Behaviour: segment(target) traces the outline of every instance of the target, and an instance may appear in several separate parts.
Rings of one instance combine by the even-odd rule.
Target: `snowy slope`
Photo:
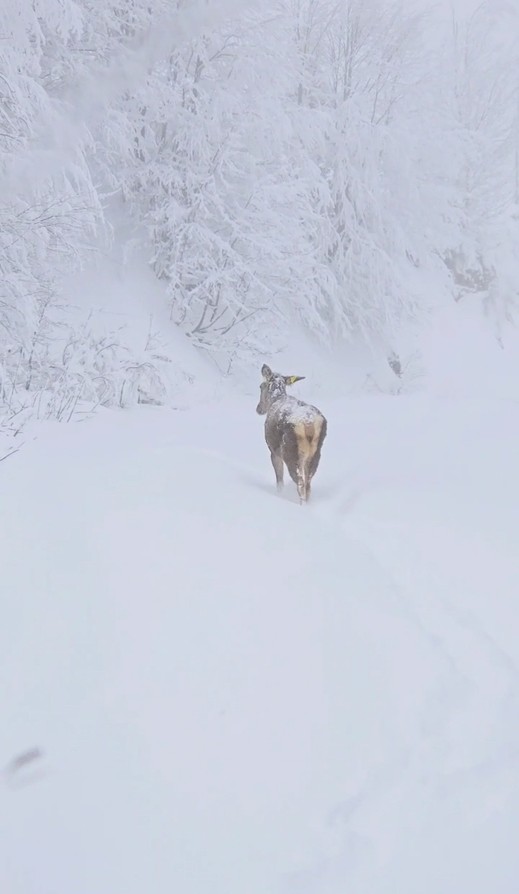
[[[0,786],[0,891],[10,894],[263,894],[463,894],[512,894],[519,869],[519,611],[519,499],[517,403],[407,398],[318,399],[330,422],[311,506],[299,507],[292,483],[278,498],[259,419],[254,412],[256,393],[184,411],[147,408],[134,412],[104,411],[88,422],[46,427],[16,455],[0,464],[2,603],[0,659],[0,762],[6,767]],[[20,766],[9,763],[35,747],[42,753]],[[297,393],[312,400],[308,382]]]

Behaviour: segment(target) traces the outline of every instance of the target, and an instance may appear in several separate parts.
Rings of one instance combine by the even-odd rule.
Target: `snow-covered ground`
[[[484,894],[513,894],[519,875],[519,540],[518,404],[512,400],[366,396],[327,400],[324,386],[317,396],[330,425],[311,505],[299,507],[292,482],[278,498],[254,394],[230,395],[184,410],[103,411],[80,424],[41,426],[37,437],[0,465],[2,610],[0,669],[0,891],[5,894]],[[311,401],[317,398],[309,379],[296,392]]]

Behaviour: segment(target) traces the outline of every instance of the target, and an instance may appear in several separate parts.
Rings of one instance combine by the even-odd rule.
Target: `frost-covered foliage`
[[[66,327],[59,308],[70,300],[62,286],[64,275],[91,262],[95,250],[108,244],[110,229],[104,210],[108,194],[120,196],[146,236],[144,248],[154,273],[166,284],[172,323],[215,358],[224,370],[282,346],[295,325],[335,350],[356,337],[390,344],[404,321],[425,319],[434,303],[478,293],[500,336],[504,323],[513,320],[519,275],[516,247],[519,231],[519,135],[515,45],[503,31],[503,16],[514,17],[513,10],[484,4],[465,22],[443,16],[438,6],[419,16],[395,0],[271,0],[261,5],[240,0],[36,0],[29,5],[7,0],[0,11],[0,396],[11,409],[24,393],[57,391],[60,406],[84,399],[125,405],[135,400],[165,400],[168,372],[148,354],[134,357],[118,338],[116,350],[110,335]]]
[[[316,1],[304,4],[281,4],[274,18],[252,15],[190,43],[153,70],[136,95],[127,98],[127,122],[132,130],[123,141],[124,193],[148,224],[154,270],[168,282],[173,318],[200,345],[227,351],[236,341],[261,348],[267,340],[272,351],[272,333],[280,317],[287,323],[296,319],[326,342],[337,342],[352,333],[368,334],[415,312],[417,298],[405,280],[409,259],[426,255],[422,227],[409,231],[408,223],[428,197],[415,168],[421,141],[407,137],[416,126],[417,103],[397,103],[404,79],[416,79],[417,32],[392,9],[385,14],[383,3],[350,3],[344,7]],[[410,172],[418,195],[408,189]]]
[[[490,4],[480,6],[466,23],[453,22],[451,35],[444,54],[444,90],[449,99],[448,115],[457,138],[451,161],[454,196],[451,206],[458,219],[458,239],[446,243],[443,257],[453,276],[456,301],[474,293],[483,297],[485,307],[493,316],[498,336],[504,322],[512,320],[519,304],[519,268],[516,248],[519,238],[519,101],[517,80],[511,74],[511,62],[517,62],[515,38],[511,45],[502,21],[495,22],[495,8]]]
[[[13,0],[0,9],[0,278],[0,403],[12,413],[35,402],[44,413],[67,419],[79,402],[127,405],[137,400],[159,402],[165,394],[165,384],[151,351],[139,357],[110,336],[67,326],[59,311],[71,298],[61,289],[64,275],[81,268],[108,233],[104,225],[102,204],[105,191],[94,162],[99,147],[96,138],[108,96],[98,102],[101,74],[124,60],[124,49],[148,30],[154,12],[159,12],[160,3],[130,2],[108,3],[97,0],[39,0],[21,5]],[[112,93],[115,97],[122,86],[117,82]]]
[[[439,226],[442,204],[430,207],[427,171],[422,169],[425,143],[429,138],[422,93],[415,89],[420,78],[419,57],[424,52],[419,19],[404,15],[399,7],[377,0],[354,0],[342,5],[322,0],[298,3],[293,41],[298,71],[297,110],[293,111],[304,139],[308,165],[317,165],[316,177],[310,182],[312,215],[309,241],[317,262],[313,301],[321,320],[325,323],[325,339],[342,340],[352,334],[379,332],[398,324],[402,317],[416,315],[418,298],[407,273],[416,264],[427,266],[431,245],[425,234]]]
[[[93,237],[99,213],[99,199],[92,182],[86,156],[86,134],[67,154],[59,150],[60,109],[50,94],[56,78],[49,54],[53,55],[52,42],[45,30],[52,29],[64,52],[81,26],[79,10],[72,3],[64,16],[63,3],[45,2],[45,17],[39,15],[40,4],[3,4],[0,13],[0,202],[0,391],[3,402],[12,405],[14,391],[32,388],[35,369],[42,367],[52,339],[47,312],[59,289],[59,276],[81,261],[83,243]]]
[[[167,280],[172,319],[199,345],[229,355],[242,343],[246,350],[268,344],[272,350],[277,322],[291,316],[298,288],[312,271],[303,223],[309,209],[303,186],[291,160],[291,145],[298,146],[290,121],[279,127],[286,113],[269,54],[263,47],[263,38],[250,22],[241,24],[240,33],[222,31],[200,39],[173,55],[153,73],[138,95],[128,99],[128,122],[142,124],[133,135],[133,151],[125,156],[126,177],[123,183],[124,193],[148,225],[152,251],[151,262],[158,277]],[[154,109],[145,105],[150,94],[156,97]]]
[[[491,34],[482,55],[478,41],[496,26],[490,8],[481,7],[474,21],[454,26],[410,13],[392,0],[350,0],[342,5],[328,0],[283,0],[246,13],[184,45],[152,67],[136,92],[126,98],[123,130],[112,124],[111,143],[121,140],[119,179],[124,195],[149,230],[151,262],[158,276],[167,281],[173,319],[197,344],[228,356],[232,350],[272,349],[295,320],[327,344],[339,345],[351,337],[391,336],[405,319],[426,317],[431,305],[431,281],[439,297],[448,292],[458,298],[460,263],[466,275],[474,264],[485,271],[485,297],[508,314],[513,296],[515,225],[511,179],[514,96],[501,71],[514,53],[499,61]],[[501,189],[490,214],[485,206],[499,176]],[[478,93],[469,56],[485,87]],[[464,31],[465,49],[458,47],[460,29]],[[446,64],[438,67],[439,42]],[[497,283],[505,275],[508,293]],[[476,196],[466,177],[477,182]],[[492,109],[492,100],[508,112]],[[486,106],[486,115],[470,104]]]

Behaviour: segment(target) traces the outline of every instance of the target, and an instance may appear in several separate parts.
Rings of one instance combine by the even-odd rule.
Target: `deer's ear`
[[[305,377],[298,376],[294,375],[291,376],[286,376],[284,380],[286,385],[292,385],[298,381],[302,381]]]
[[[261,372],[263,377],[267,381],[271,379],[273,375],[272,371],[268,365],[264,364],[262,367]]]

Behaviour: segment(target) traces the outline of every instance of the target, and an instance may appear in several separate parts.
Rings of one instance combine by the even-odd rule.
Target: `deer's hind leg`
[[[296,485],[299,498],[301,503],[306,502],[307,496],[304,461],[305,462],[304,452],[301,451],[300,437],[294,427],[289,427],[285,433],[283,439],[283,454],[290,476]]]
[[[275,472],[276,478],[276,484],[279,492],[283,487],[284,464],[283,459],[281,452],[276,452],[271,450],[271,459],[273,467]]]
[[[311,483],[319,464],[321,456],[321,449],[327,433],[327,421],[323,418],[320,425],[316,426],[315,437],[312,447],[313,452],[308,463],[307,492],[307,499],[310,495]]]

